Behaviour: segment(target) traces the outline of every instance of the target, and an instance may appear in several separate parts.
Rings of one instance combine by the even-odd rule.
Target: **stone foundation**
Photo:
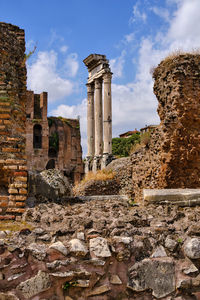
[[[24,212],[24,208],[27,192],[27,172],[25,150],[25,123],[26,117],[25,113],[26,93],[26,78],[25,55],[25,49],[24,30],[10,24],[0,22],[0,78],[0,220],[14,219],[19,216]]]

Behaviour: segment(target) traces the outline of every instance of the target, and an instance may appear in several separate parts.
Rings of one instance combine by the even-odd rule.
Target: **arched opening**
[[[42,148],[42,126],[40,124],[36,124],[35,126],[34,124],[33,133],[33,147],[34,149],[38,149]]]
[[[50,159],[47,164],[46,167],[47,171],[49,169],[54,169],[55,167],[55,160],[54,159]]]

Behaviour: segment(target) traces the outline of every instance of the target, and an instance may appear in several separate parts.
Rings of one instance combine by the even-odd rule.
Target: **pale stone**
[[[168,236],[165,241],[165,246],[169,251],[173,252],[174,251],[178,244],[177,242],[172,239]]]
[[[49,274],[44,272],[40,270],[37,275],[21,283],[17,286],[17,290],[18,290],[22,293],[25,298],[25,299],[29,299],[35,295],[44,291],[48,289],[51,285],[50,277]]]
[[[65,300],[72,300],[74,299],[68,296],[67,297],[66,295]]]
[[[184,251],[185,255],[191,259],[199,259],[200,257],[200,238],[193,238],[188,240],[187,240],[184,245]]]
[[[122,243],[128,245],[133,241],[132,237],[128,237],[118,236],[114,236],[113,238],[113,242],[114,241],[118,243]]]
[[[63,243],[59,241],[57,242],[56,242],[49,246],[50,249],[53,249],[59,251],[61,253],[66,256],[68,254],[68,250],[67,249],[63,244]]]
[[[85,240],[85,236],[84,232],[77,232],[77,239],[81,240]]]
[[[90,239],[90,251],[92,254],[93,252],[96,257],[110,257],[111,255],[111,253],[108,246],[107,240],[101,237],[97,237],[97,238]]]
[[[97,287],[92,291],[87,295],[90,296],[98,295],[102,294],[111,290],[111,288],[107,285],[101,285],[103,286]]]
[[[166,257],[167,255],[165,250],[163,246],[158,246],[152,254],[151,257],[153,258],[162,257]]]
[[[199,204],[200,202],[200,189],[144,189],[143,192],[143,197],[144,201],[149,203],[164,204],[174,204],[184,206],[189,206],[193,204]]]
[[[4,239],[6,237],[6,233],[4,231],[0,231],[0,239]]]
[[[7,279],[7,281],[11,281],[16,279],[24,275],[26,273],[17,273],[19,274],[15,274],[11,276]]]
[[[33,256],[39,260],[44,260],[44,259],[46,256],[46,249],[45,245],[33,243],[31,243],[28,247],[27,249],[31,252]]]
[[[112,275],[110,279],[110,283],[116,285],[121,285],[122,283],[122,282],[118,275]]]
[[[135,263],[129,270],[128,274],[129,278],[129,284],[126,286],[134,291],[139,292],[144,291],[150,289],[154,292],[151,294],[157,298],[161,298],[165,297],[175,291],[175,269],[173,260],[170,258],[155,258],[153,259],[145,259],[138,263]]]
[[[196,275],[200,272],[199,271],[194,264],[191,264],[189,267],[184,269],[183,272],[185,275]]]
[[[73,239],[69,241],[70,251],[71,252],[75,253],[78,257],[78,255],[83,256],[85,256],[88,252],[88,250],[84,243],[82,242],[78,239]]]
[[[19,300],[19,298],[14,295],[15,294],[9,293],[0,293],[0,300]]]
[[[77,280],[76,283],[76,285],[74,286],[79,287],[85,288],[89,287],[89,285],[90,281],[88,280]]]

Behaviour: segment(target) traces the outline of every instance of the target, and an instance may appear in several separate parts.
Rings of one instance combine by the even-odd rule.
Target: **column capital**
[[[112,72],[108,72],[104,74],[103,77],[104,83],[110,83],[112,78],[112,74],[114,74]]]
[[[86,84],[87,88],[87,92],[90,93],[94,93],[94,83],[88,83]]]
[[[95,89],[102,89],[102,78],[100,77],[101,78],[96,78],[95,81]]]

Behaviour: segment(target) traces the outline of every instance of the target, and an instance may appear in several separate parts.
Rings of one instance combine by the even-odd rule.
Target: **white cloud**
[[[62,45],[64,46],[61,46],[60,50],[62,53],[66,53],[68,50],[68,46],[66,45]]]
[[[124,50],[120,53],[122,54],[118,57],[110,60],[110,64],[111,70],[113,73],[113,78],[121,78],[123,75],[123,67],[124,67],[126,51]]]
[[[50,112],[50,115],[57,116],[61,116],[67,118],[76,118],[79,116],[80,116],[80,120],[81,136],[81,143],[83,148],[83,152],[85,156],[86,155],[87,145],[87,105],[87,99],[83,99],[81,103],[77,105],[68,106],[63,104],[58,106],[58,107]]]
[[[144,12],[141,12],[139,8],[140,3],[139,1],[133,6],[133,10],[132,12],[133,14],[129,21],[131,23],[133,23],[137,21],[138,20],[143,20],[141,21],[146,22],[147,16]]]
[[[78,55],[76,53],[73,53],[69,54],[65,61],[65,63],[66,73],[71,77],[75,77],[77,73],[79,66],[78,59]]]
[[[124,41],[125,43],[129,43],[133,41],[135,36],[134,32],[126,35],[125,36]]]
[[[151,8],[151,10],[157,15],[162,18],[167,22],[169,22],[170,18],[169,17],[169,11],[167,9],[160,7],[155,7],[157,6]]]
[[[38,52],[36,61],[31,65],[27,65],[28,81],[28,88],[32,90],[36,93],[40,93],[43,91],[48,91],[48,96],[49,102],[53,102],[57,100],[61,99],[69,95],[73,92],[73,83],[69,80],[60,76],[57,70],[57,54],[55,51],[45,52]]]
[[[200,34],[199,36],[200,28],[200,1],[198,0],[183,0],[178,3],[178,8],[172,20],[167,36],[167,41],[169,41],[173,43],[173,47],[181,47],[186,50],[194,48],[200,46]]]

